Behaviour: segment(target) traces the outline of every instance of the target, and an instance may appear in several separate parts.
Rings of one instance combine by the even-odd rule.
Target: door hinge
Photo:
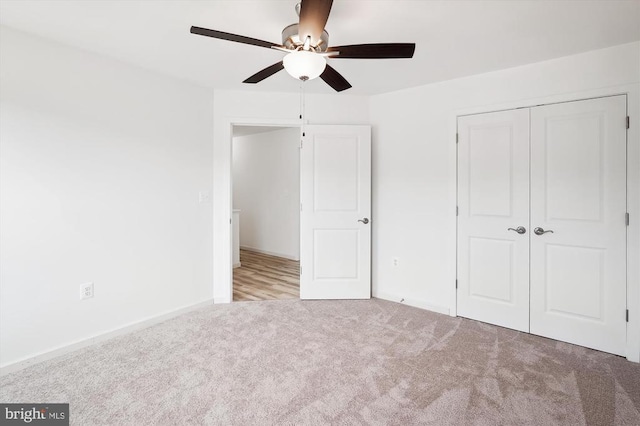
[[[458,289],[458,281],[456,278],[456,289]]]
[[[629,226],[630,222],[630,216],[628,212],[626,213],[625,214],[625,220],[626,226]]]
[[[626,322],[629,322],[629,311],[627,308],[626,313]]]
[[[630,118],[628,115],[626,118],[626,128],[629,129],[630,127]]]
[[[456,206],[456,216],[460,215],[459,214],[459,208],[460,207]]]
[[[300,204],[300,209],[301,213],[303,209],[303,205],[301,202]]]
[[[229,223],[232,224],[232,218],[230,218]]]
[[[459,135],[460,134],[456,133],[456,145],[459,141]]]

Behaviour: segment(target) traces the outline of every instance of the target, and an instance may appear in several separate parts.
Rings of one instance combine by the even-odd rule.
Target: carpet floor
[[[0,402],[70,402],[71,425],[180,425],[185,424],[266,425],[640,425],[640,366],[617,356],[469,320],[450,317],[390,302],[375,299],[366,301],[281,301],[247,302],[211,306],[162,323],[25,369],[0,378]]]

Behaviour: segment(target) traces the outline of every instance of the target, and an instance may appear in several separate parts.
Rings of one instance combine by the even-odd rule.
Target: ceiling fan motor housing
[[[304,40],[300,40],[299,35],[299,24],[295,23],[284,28],[282,32],[282,45],[286,47],[287,49],[296,50],[300,48],[304,45]],[[329,36],[326,30],[323,30],[320,40],[316,46],[310,46],[316,53],[324,52],[328,49]]]

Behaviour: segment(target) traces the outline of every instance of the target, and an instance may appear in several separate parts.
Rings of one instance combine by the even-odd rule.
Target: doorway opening
[[[299,157],[300,127],[232,125],[232,162],[231,166],[233,214],[232,222],[233,258],[233,301],[249,301],[299,298],[300,276],[300,162]]]

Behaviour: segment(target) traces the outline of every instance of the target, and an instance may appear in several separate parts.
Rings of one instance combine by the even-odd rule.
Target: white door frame
[[[214,124],[214,138],[221,138],[227,142],[219,145],[214,142],[213,155],[214,179],[220,179],[224,181],[219,185],[213,184],[213,188],[222,188],[221,193],[214,195],[214,203],[219,205],[213,209],[213,293],[214,303],[231,303],[233,296],[233,251],[232,226],[231,222],[233,213],[232,190],[232,154],[233,126],[263,126],[299,128],[303,126],[302,120],[280,119],[263,119],[247,117],[226,117]]]
[[[458,185],[457,178],[458,173],[456,136],[457,130],[457,120],[459,116],[500,111],[504,110],[558,103],[618,95],[627,95],[627,111],[631,124],[627,132],[627,210],[631,217],[630,224],[627,228],[627,307],[629,311],[629,320],[627,327],[626,358],[631,361],[640,362],[640,265],[637,260],[640,256],[640,84],[633,84],[600,89],[549,96],[494,105],[481,106],[454,111],[450,117],[449,124],[450,130],[449,157],[456,166],[452,171],[451,181],[453,186],[449,189],[457,195],[453,200],[450,210],[457,241],[457,218],[456,214]],[[450,286],[450,316],[457,316],[457,292],[454,279]],[[451,272],[451,276],[457,277],[457,263]],[[454,255],[457,260],[457,243]]]

